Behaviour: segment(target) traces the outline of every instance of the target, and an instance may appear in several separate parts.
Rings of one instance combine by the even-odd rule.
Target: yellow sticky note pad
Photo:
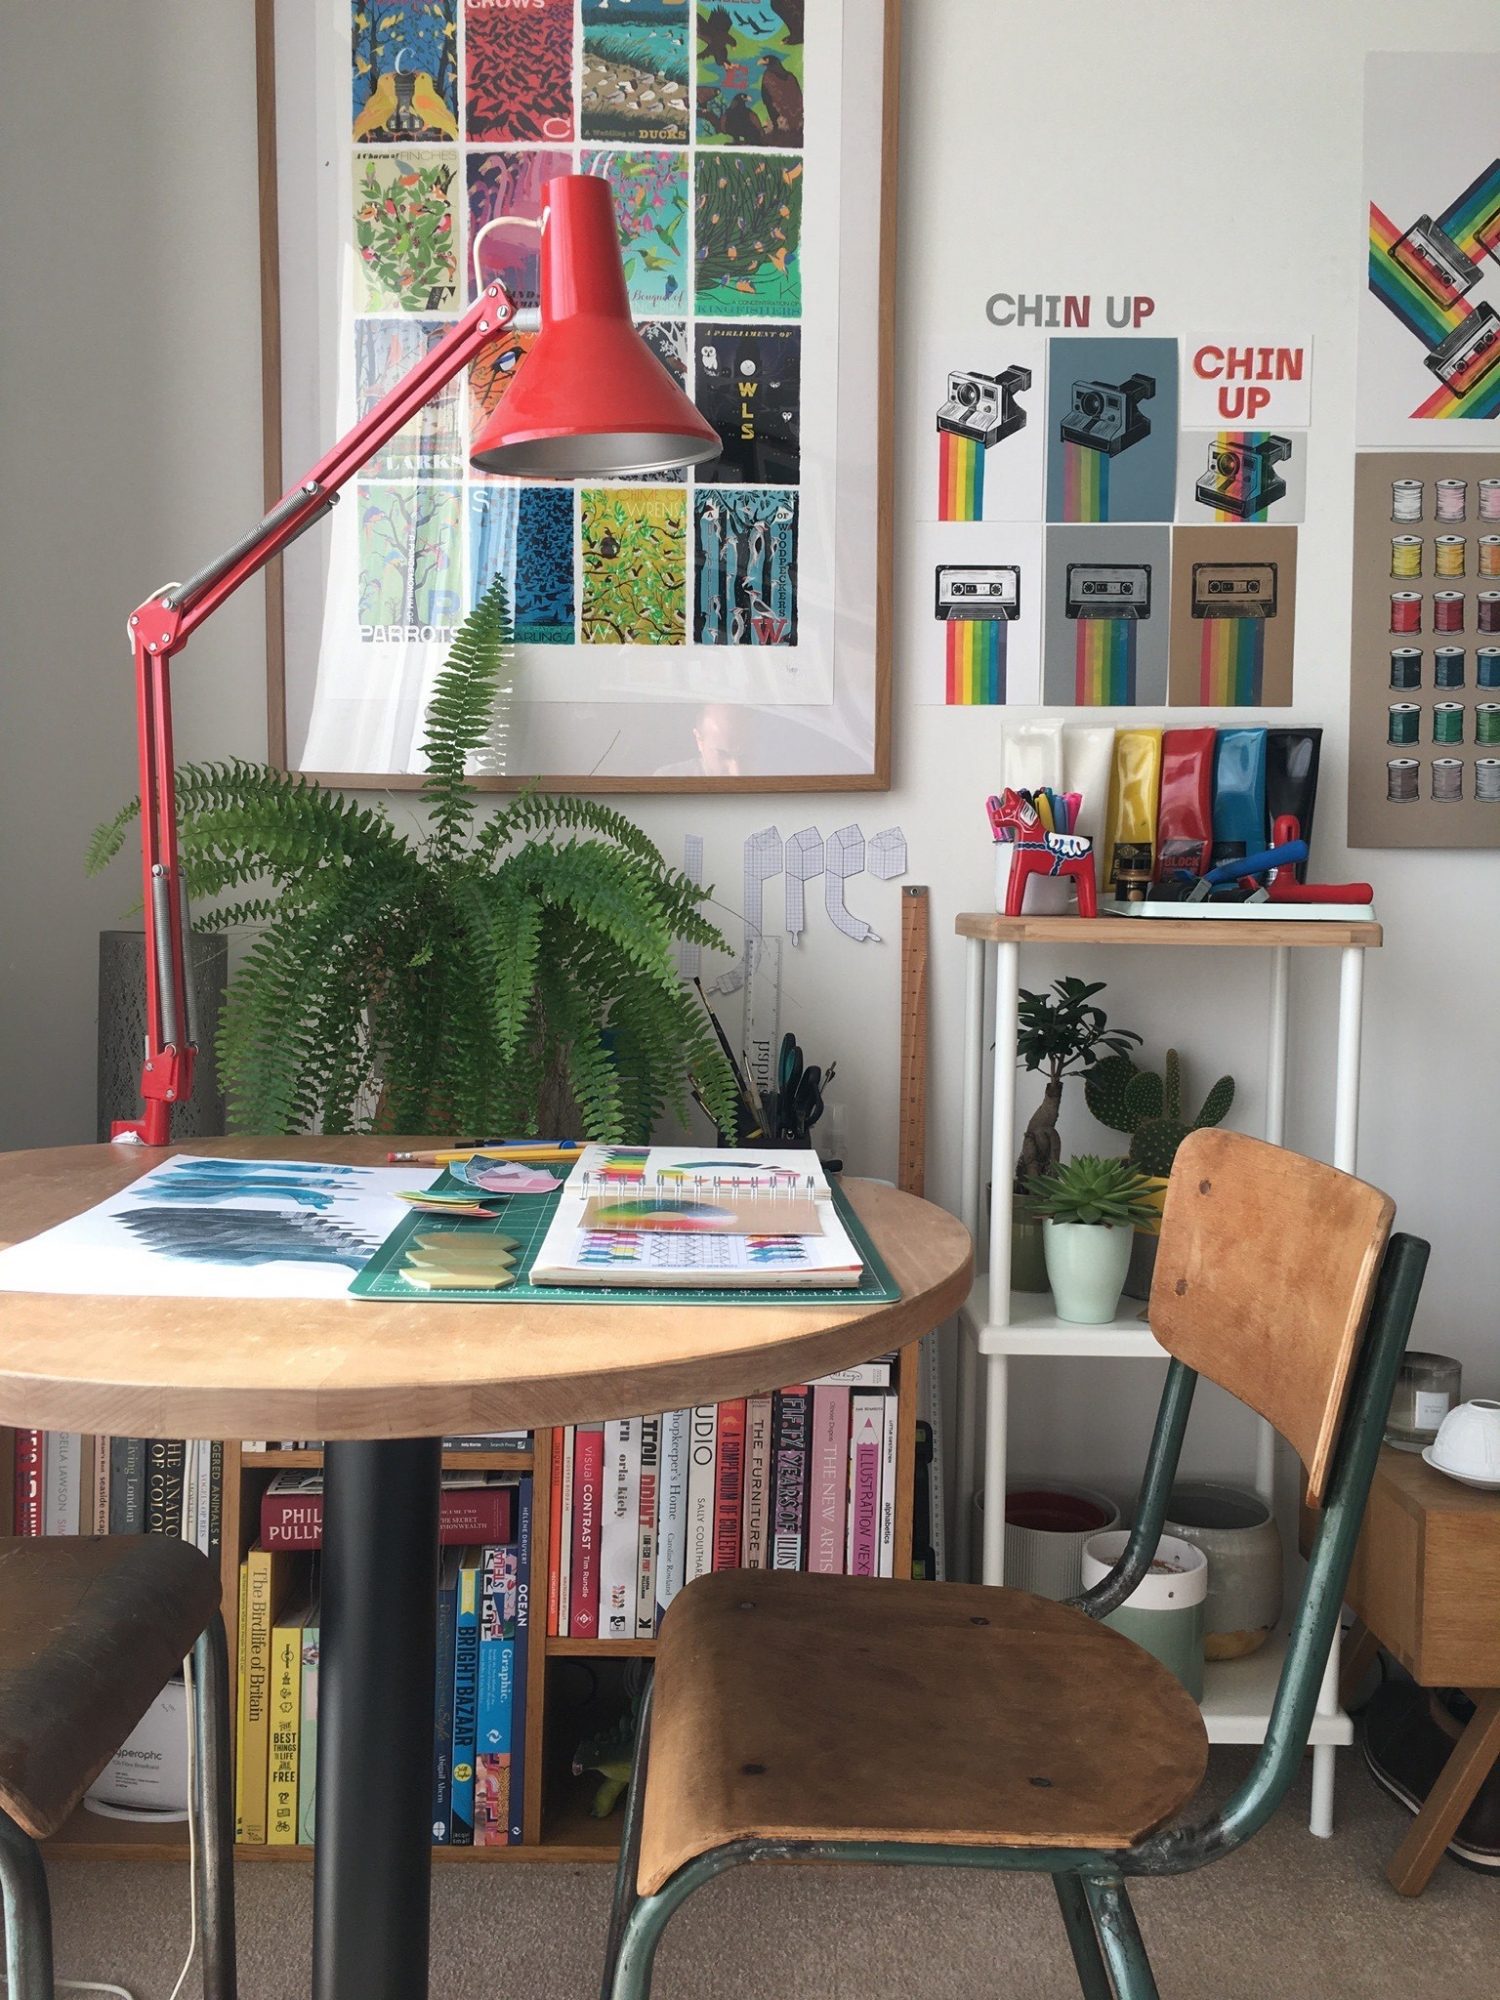
[[[426,1269],[408,1263],[400,1273],[405,1281],[418,1288],[434,1290],[490,1290],[499,1289],[514,1282],[514,1272],[498,1268],[490,1271],[465,1271]]]

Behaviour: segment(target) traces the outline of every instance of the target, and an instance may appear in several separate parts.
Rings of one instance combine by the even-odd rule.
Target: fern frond
[[[488,742],[502,680],[508,680],[513,640],[512,622],[504,579],[497,574],[458,629],[444,665],[437,676],[424,718],[424,759],[427,778],[423,795],[432,813],[434,858],[446,859],[456,855],[470,827],[477,797],[466,776],[469,762]]]

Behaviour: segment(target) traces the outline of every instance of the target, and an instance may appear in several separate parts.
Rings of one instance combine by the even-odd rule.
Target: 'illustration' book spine
[[[92,1476],[90,1532],[95,1535],[105,1535],[109,1533],[111,1482],[111,1440],[97,1435],[92,1441]]]
[[[83,1439],[80,1434],[56,1431],[49,1433],[44,1461],[43,1504],[43,1533],[50,1535],[76,1535],[80,1532],[83,1473]]]
[[[509,1837],[511,1760],[514,1723],[515,1636],[518,1564],[516,1548],[486,1547],[481,1554],[482,1592],[476,1725],[474,1844],[480,1846],[506,1845]]]
[[[734,1399],[718,1405],[718,1422],[713,1565],[715,1570],[737,1568],[740,1561],[741,1518],[743,1494],[746,1404],[744,1399]]]
[[[889,1393],[883,1398],[879,1527],[877,1555],[877,1575],[891,1577],[894,1571],[896,1515],[896,1470],[899,1410],[897,1395]]]
[[[635,1607],[638,1588],[640,1447],[638,1418],[611,1420],[604,1427],[604,1456],[605,1470],[600,1561],[601,1595],[599,1637],[624,1640],[635,1636]]]
[[[662,1413],[661,1467],[657,1510],[658,1520],[656,1593],[657,1601],[656,1624],[659,1633],[663,1616],[685,1580],[687,1486],[691,1411],[682,1409]]]
[[[510,1804],[509,1845],[520,1845],[524,1838],[524,1810],[526,1775],[526,1726],[531,1628],[534,1488],[533,1475],[524,1473],[519,1481],[517,1507],[517,1595],[509,1800]]]
[[[316,1826],[316,1774],[318,1695],[318,1674],[320,1643],[319,1610],[314,1605],[302,1633],[300,1703],[299,1766],[297,1804],[297,1842],[306,1847],[314,1844]]]
[[[185,1446],[183,1440],[147,1440],[147,1467],[145,1513],[145,1532],[180,1538],[182,1529]]]
[[[765,1395],[748,1398],[746,1405],[745,1475],[741,1559],[746,1568],[767,1567],[773,1399]]]
[[[14,1434],[14,1471],[13,1512],[14,1532],[19,1536],[40,1536],[43,1531],[43,1481],[45,1458],[45,1433],[35,1429],[17,1429]]]
[[[602,1424],[577,1427],[575,1446],[570,1632],[572,1637],[593,1638],[599,1635],[599,1561],[600,1509],[604,1451],[604,1434]]]
[[[450,1845],[471,1846],[474,1842],[474,1793],[480,1629],[481,1549],[472,1548],[464,1550],[459,1568],[455,1635],[454,1709],[450,1821]]]
[[[717,1404],[693,1406],[690,1416],[688,1483],[684,1581],[689,1582],[713,1570],[718,1418]]]
[[[437,1615],[432,1817],[431,1827],[433,1844],[448,1845],[451,1827],[451,1799],[457,1593],[461,1551],[445,1551],[441,1563]]]
[[[549,1636],[560,1636],[563,1449],[563,1432],[559,1429],[553,1429],[549,1456],[548,1555],[546,1629]]]
[[[850,1389],[845,1386],[822,1385],[813,1387],[808,1569],[821,1574],[839,1574],[844,1572],[850,1425]]]
[[[577,1439],[575,1426],[569,1425],[562,1432],[563,1467],[562,1494],[562,1523],[557,1545],[560,1565],[559,1626],[561,1636],[570,1636],[572,1632],[572,1563],[574,1496]]]
[[[640,1418],[640,1464],[636,1572],[635,1632],[636,1638],[651,1638],[655,1631],[657,1513],[662,1419],[659,1415]]]
[[[297,1814],[302,1632],[306,1610],[273,1627],[271,1648],[269,1765],[268,1770],[268,1845],[295,1845],[297,1829]]]
[[[810,1418],[810,1392],[806,1386],[793,1386],[778,1391],[774,1397],[771,1568],[798,1571],[804,1564]]]
[[[238,1839],[249,1844],[267,1844],[267,1794],[269,1747],[269,1682],[273,1605],[274,1568],[270,1552],[254,1547],[246,1557],[246,1607],[240,1637],[244,1667],[243,1702],[238,1740],[239,1770]]]
[[[114,1534],[143,1532],[145,1525],[146,1440],[139,1438],[111,1439],[110,1446],[111,1471],[109,1533]]]
[[[848,1574],[869,1577],[876,1574],[882,1440],[883,1397],[877,1394],[856,1393],[851,1404],[849,1515],[847,1550]]]

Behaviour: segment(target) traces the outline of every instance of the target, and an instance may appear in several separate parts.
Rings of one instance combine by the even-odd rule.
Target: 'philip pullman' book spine
[[[185,1457],[185,1444],[183,1440],[150,1439],[147,1444],[145,1527],[148,1533],[177,1537],[182,1534]]]

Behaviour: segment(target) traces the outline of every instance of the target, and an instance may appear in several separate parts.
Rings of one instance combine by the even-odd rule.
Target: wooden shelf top
[[[1114,917],[1038,916],[1010,917],[991,911],[960,913],[954,923],[959,936],[995,942],[1255,948],[1262,949],[1285,946],[1306,948],[1381,947],[1383,937],[1381,924],[1372,920],[1325,921],[1170,918],[1139,919]]]

